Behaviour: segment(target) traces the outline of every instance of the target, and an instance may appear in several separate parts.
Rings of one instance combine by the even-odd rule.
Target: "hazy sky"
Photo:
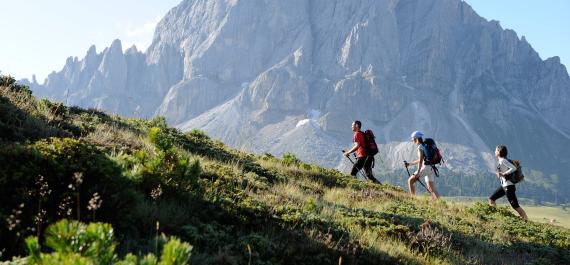
[[[105,0],[94,1],[78,0],[0,0],[0,70],[4,74],[10,74],[18,78],[29,78],[35,73],[40,84],[51,71],[60,71],[67,57],[74,56],[83,57],[90,45],[95,44],[98,52],[109,46],[114,39],[121,39],[124,50],[134,44],[141,50],[145,50],[150,44],[156,23],[171,8],[182,0],[121,0],[117,1]],[[528,41],[543,59],[554,56],[560,56],[564,65],[570,65],[570,0],[466,0],[478,14],[488,19],[499,20],[503,28],[514,29],[520,37],[524,35]]]
[[[524,36],[534,49],[539,53],[540,57],[544,60],[550,57],[557,56],[561,57],[561,61],[569,70],[570,62],[570,0],[466,0],[479,15],[489,20],[498,20],[503,28],[514,29],[519,37]]]
[[[0,0],[0,71],[4,74],[9,74],[18,78],[29,78],[35,73],[40,84],[49,72],[61,70],[67,57],[72,56],[84,57],[89,47],[94,44],[99,52],[110,45],[114,39],[121,39],[124,49],[129,48],[132,44],[136,44],[137,48],[145,50],[151,42],[155,25],[170,9],[178,4],[182,0],[100,0],[96,1],[78,0]]]

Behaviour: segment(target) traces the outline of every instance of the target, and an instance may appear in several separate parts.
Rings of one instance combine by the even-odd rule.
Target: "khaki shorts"
[[[423,176],[426,182],[435,182],[435,173],[431,165],[427,166],[423,165],[419,173],[420,178],[421,177]]]

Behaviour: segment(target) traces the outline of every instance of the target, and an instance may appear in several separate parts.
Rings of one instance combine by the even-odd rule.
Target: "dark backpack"
[[[375,141],[375,137],[372,131],[370,130],[365,130],[367,131],[363,132],[364,136],[365,144],[364,148],[368,156],[373,156],[377,154],[378,152],[378,147]]]
[[[435,142],[432,138],[426,138],[424,141],[424,147],[425,145],[424,152],[424,164],[427,165],[432,165],[441,164],[442,162],[442,156]]]
[[[522,172],[522,167],[519,160],[512,160],[508,159],[508,161],[512,163],[516,168],[516,171],[510,174],[506,179],[516,184],[524,180],[524,176]]]

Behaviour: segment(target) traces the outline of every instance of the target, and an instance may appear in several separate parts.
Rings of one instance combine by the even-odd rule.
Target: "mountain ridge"
[[[301,159],[332,167],[339,167],[343,158],[333,150],[340,150],[351,138],[348,126],[355,119],[361,119],[366,127],[377,132],[386,171],[400,170],[401,158],[411,159],[407,148],[398,148],[411,131],[419,129],[434,137],[447,152],[450,169],[483,174],[493,170],[492,148],[497,144],[507,144],[513,155],[525,162],[525,168],[549,177],[563,175],[570,167],[570,160],[559,155],[570,145],[570,108],[566,107],[570,96],[570,78],[564,66],[555,58],[542,60],[526,40],[511,30],[504,30],[497,21],[488,21],[478,16],[467,3],[455,0],[429,2],[413,0],[344,2],[338,1],[299,1],[285,2],[269,1],[258,5],[247,1],[184,1],[168,13],[158,24],[153,42],[144,55],[144,61],[123,55],[128,63],[126,84],[102,95],[97,93],[124,81],[105,71],[86,76],[92,88],[69,97],[70,104],[101,108],[125,115],[148,117],[161,114],[172,124],[184,129],[203,128],[212,136],[238,148],[281,154],[287,151],[296,153]],[[72,91],[82,91],[80,84],[65,69],[59,74],[54,74],[51,80],[70,80],[69,85],[62,81],[57,86]],[[314,122],[319,128],[307,126],[295,127],[299,122],[308,118],[313,110],[322,114]],[[293,134],[309,136],[308,140],[282,136]],[[30,85],[41,97],[44,87]],[[52,98],[67,99],[61,90]],[[570,187],[570,181],[563,180],[562,187]],[[72,59],[70,66],[80,63]],[[388,153],[390,149],[404,153]],[[541,143],[531,147],[526,143]],[[361,107],[365,113],[356,113]],[[115,63],[121,69],[122,62]]]

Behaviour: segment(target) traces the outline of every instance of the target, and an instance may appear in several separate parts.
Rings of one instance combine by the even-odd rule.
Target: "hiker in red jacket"
[[[343,154],[347,157],[352,153],[356,151],[357,157],[351,172],[351,176],[356,176],[359,171],[364,167],[365,174],[368,179],[375,183],[380,183],[373,175],[372,171],[372,167],[374,160],[374,156],[369,156],[366,152],[366,142],[364,133],[361,130],[361,122],[357,120],[352,123],[352,131],[355,133],[353,138],[354,144],[352,148]]]

